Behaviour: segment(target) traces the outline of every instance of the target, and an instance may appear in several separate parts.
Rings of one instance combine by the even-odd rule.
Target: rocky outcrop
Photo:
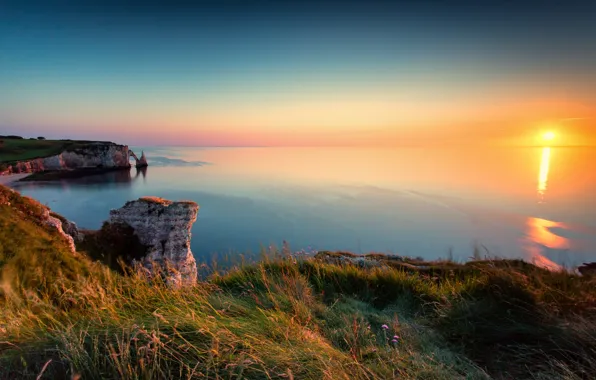
[[[130,149],[129,153],[135,160],[135,166],[136,168],[140,168],[147,167],[148,165],[148,163],[144,153],[144,151],[142,151],[142,153],[141,158],[138,158],[135,153],[131,150]]]
[[[147,247],[146,256],[137,261],[152,274],[159,272],[163,273],[168,284],[174,286],[191,285],[196,283],[197,277],[197,265],[190,248],[191,228],[197,217],[199,207],[196,203],[188,201],[174,202],[154,197],[145,197],[137,200],[128,202],[121,209],[110,210],[110,217],[107,223],[115,225],[124,225],[132,227],[141,244]]]
[[[137,161],[136,166],[137,168],[146,167],[148,166],[147,160],[145,156],[144,151],[142,151],[142,153],[141,158]]]
[[[383,263],[379,261],[372,259],[368,257],[356,255],[348,252],[339,252],[319,251],[314,258],[325,263],[336,265],[353,265],[363,268],[383,267]]]
[[[80,231],[75,223],[68,220],[60,215],[50,211],[49,216],[58,219],[61,223],[61,228],[64,233],[72,237],[75,242],[80,242],[84,239],[84,234]]]
[[[319,251],[313,258],[324,263],[336,265],[353,265],[362,268],[393,268],[411,272],[416,272],[420,273],[431,272],[433,268],[426,263],[421,259],[414,259],[396,255],[388,255],[375,253],[371,253],[364,255],[358,255],[348,252],[338,251],[334,252],[330,251]]]
[[[53,216],[48,212],[45,220],[46,224],[53,227],[57,230],[60,235],[66,239],[69,245],[70,250],[74,253],[76,250],[74,239],[73,237],[65,232],[62,227],[62,222],[60,219]]]
[[[114,169],[117,168],[130,168],[128,146],[102,142],[92,142],[73,149],[66,150],[57,155],[12,163],[3,174],[28,173],[47,171],[70,170],[96,168]]]
[[[584,276],[592,276],[596,275],[596,262],[592,262],[590,263],[583,263],[583,265],[579,266],[578,269],[579,273],[583,275]]]

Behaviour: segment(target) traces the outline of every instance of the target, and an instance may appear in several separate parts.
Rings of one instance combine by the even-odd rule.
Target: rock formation
[[[135,153],[131,150],[130,149],[129,154],[135,159],[136,163],[135,166],[136,168],[140,168],[147,167],[148,165],[146,158],[143,150],[142,153],[141,158],[138,158]]]
[[[67,240],[71,251],[74,253],[76,250],[74,239],[74,238],[65,232],[62,227],[62,221],[56,217],[52,216],[48,212],[47,216],[46,223],[47,224],[55,228],[58,232],[61,235]]]
[[[383,263],[379,261],[374,260],[364,256],[360,256],[347,252],[337,252],[319,251],[315,256],[315,258],[325,263],[336,265],[354,265],[363,268],[382,267]]]
[[[83,240],[84,234],[80,231],[79,231],[78,227],[75,223],[68,220],[60,215],[50,211],[49,216],[60,220],[61,226],[62,231],[73,238],[74,242],[79,242]]]
[[[584,276],[596,275],[596,262],[593,262],[589,263],[583,263],[583,265],[579,266],[578,269],[579,273],[583,275]]]
[[[4,174],[25,173],[30,173],[51,170],[69,170],[95,168],[130,168],[128,146],[102,142],[92,142],[78,148],[64,151],[57,155],[13,163]]]
[[[132,227],[141,244],[145,245],[147,249],[145,257],[139,263],[151,273],[161,271],[165,276],[167,283],[173,286],[191,285],[197,282],[197,270],[196,263],[190,248],[191,228],[197,217],[199,207],[196,203],[188,201],[174,202],[154,197],[144,197],[134,201],[127,202],[121,209],[110,210],[109,224],[122,224]]]
[[[136,167],[139,168],[143,167],[147,167],[148,165],[144,152],[143,150],[142,153],[141,157],[136,164]]]
[[[81,241],[83,236],[79,231],[75,223],[69,221],[63,217],[53,212],[49,208],[42,206],[43,208],[41,216],[41,220],[46,224],[56,229],[59,234],[66,239],[72,252],[76,252],[75,242]]]

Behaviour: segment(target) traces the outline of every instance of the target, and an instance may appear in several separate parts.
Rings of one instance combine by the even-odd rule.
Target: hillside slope
[[[379,255],[369,257],[375,265],[360,266],[340,258],[350,254],[327,252],[310,259],[299,259],[272,251],[263,262],[212,275],[194,287],[173,290],[157,279],[150,282],[139,273],[118,274],[80,252],[72,254],[65,239],[43,223],[40,204],[0,186],[0,378],[164,379],[177,378],[224,379],[569,379],[591,378],[596,368],[596,281],[568,274],[549,272],[521,262],[489,261],[468,264],[426,263],[423,268]]]

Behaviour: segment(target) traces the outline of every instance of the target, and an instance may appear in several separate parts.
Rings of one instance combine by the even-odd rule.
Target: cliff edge
[[[35,158],[11,161],[4,163],[5,168],[0,174],[32,173],[36,172],[103,168],[106,169],[130,168],[129,157],[129,148],[125,145],[121,145],[109,142],[74,142],[66,145],[62,152],[44,157],[39,157]]]

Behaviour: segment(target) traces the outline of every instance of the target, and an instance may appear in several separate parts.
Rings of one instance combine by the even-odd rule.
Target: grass
[[[403,261],[380,255],[369,256],[381,265],[366,267],[330,260],[326,256],[342,257],[342,253],[324,253],[313,259],[298,259],[270,251],[260,263],[243,266],[221,273],[214,273],[191,289],[170,289],[156,277],[150,282],[141,274],[127,269],[119,273],[101,263],[87,258],[83,252],[75,259],[62,242],[40,223],[39,204],[0,188],[0,281],[0,379],[26,378],[87,379],[160,379],[173,378],[234,379],[589,379],[596,369],[596,280],[563,272],[549,272],[523,262],[490,260],[461,264],[405,260],[409,266],[391,265]]]
[[[55,155],[67,150],[75,150],[88,144],[91,141],[59,140],[43,140],[0,138],[0,163],[5,165],[10,163]]]

